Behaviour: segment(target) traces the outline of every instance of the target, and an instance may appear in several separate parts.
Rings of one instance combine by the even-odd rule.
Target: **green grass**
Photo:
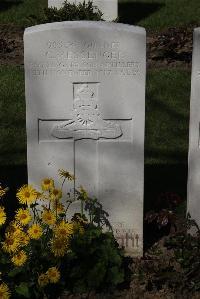
[[[161,29],[166,27],[181,26],[186,25],[192,23],[200,23],[200,0],[120,0],[119,5],[119,15],[121,15],[121,21],[126,22],[130,24],[136,24],[144,27],[148,29]]]
[[[1,0],[0,3],[0,23],[12,23],[14,24],[23,26],[27,24],[27,22],[26,18],[31,15],[33,15],[38,16],[42,11],[44,7],[47,7],[47,0]]]
[[[146,136],[145,140],[146,158],[146,163],[151,164],[163,164],[167,163],[171,164],[178,163],[187,163],[188,147],[189,119],[190,87],[190,72],[175,69],[167,70],[158,70],[150,70],[147,79],[146,110]]]
[[[119,0],[119,14],[121,22],[131,24],[143,26],[148,29],[161,29],[167,27],[186,25],[192,23],[200,23],[200,0]],[[13,23],[19,25],[26,26],[27,24],[26,18],[30,15],[34,15],[36,16],[40,15],[44,7],[47,7],[47,0],[1,0],[0,5],[0,23]]]
[[[146,127],[145,150],[145,163],[150,165],[161,164],[187,164],[187,158],[188,149],[189,109],[190,87],[190,73],[182,70],[168,70],[152,70],[148,72],[147,84],[146,107]],[[0,147],[0,165],[22,165],[26,164],[26,148],[25,113],[24,84],[24,79],[23,70],[16,67],[1,67],[0,70],[0,108],[0,117],[1,121],[0,126],[0,134],[1,138]]]
[[[18,67],[5,67],[1,66],[0,71],[0,120],[1,118],[0,127],[0,165],[21,165],[26,164],[26,137],[25,120],[24,79],[24,71]]]

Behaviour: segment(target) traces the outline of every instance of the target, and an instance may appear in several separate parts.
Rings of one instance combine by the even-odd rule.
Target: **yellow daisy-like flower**
[[[51,246],[51,250],[53,253],[55,257],[63,257],[65,255],[68,245],[66,239],[58,238],[53,238],[51,244],[52,242]]]
[[[4,224],[6,220],[6,217],[5,208],[0,206],[0,226]]]
[[[25,264],[26,260],[27,260],[27,256],[25,252],[23,250],[21,251],[20,251],[13,256],[11,260],[14,265],[19,267]]]
[[[49,210],[45,209],[42,214],[42,219],[43,223],[47,224],[48,225],[54,225],[56,221],[56,218],[54,214]]]
[[[54,180],[50,178],[44,178],[41,183],[42,190],[44,191],[48,191],[54,188]]]
[[[49,282],[48,276],[45,274],[40,274],[38,278],[38,283],[40,287],[42,287],[46,286]]]
[[[65,209],[64,205],[56,200],[57,201],[53,201],[53,210],[57,212],[57,214],[59,214],[64,213]]]
[[[58,172],[60,177],[62,177],[68,179],[70,181],[75,180],[75,176],[71,174],[67,171],[66,171],[63,169],[59,169]]]
[[[50,195],[50,199],[54,201],[56,201],[57,199],[57,201],[62,198],[62,193],[61,189],[55,189],[55,188],[51,190]]]
[[[0,198],[4,196],[8,190],[8,188],[3,188],[0,184]]]
[[[34,203],[36,200],[38,196],[38,192],[30,185],[23,185],[18,191],[16,195],[18,199],[21,204],[29,204],[27,205]]]
[[[28,209],[25,209],[21,208],[17,210],[15,218],[17,222],[18,222],[22,225],[27,225],[32,219],[31,215]]]
[[[9,233],[6,233],[5,236],[6,237],[4,242],[2,242],[2,248],[5,252],[12,253],[17,251],[19,247],[20,243],[20,239],[14,235]]]
[[[20,247],[23,247],[28,245],[30,241],[30,239],[29,235],[22,231],[21,232],[18,236],[18,237],[20,241]]]
[[[73,234],[73,223],[65,222],[63,219],[60,223],[55,226],[54,231],[55,236],[59,238],[67,238],[71,235]]]
[[[9,299],[11,295],[11,293],[8,287],[5,283],[1,283],[0,286],[0,299]]]
[[[22,232],[22,228],[19,223],[15,222],[17,221],[12,221],[6,229],[6,232],[10,233],[17,236],[18,235]]]
[[[31,239],[36,239],[36,240],[40,238],[41,237],[43,232],[42,233],[42,229],[40,225],[38,224],[34,224],[28,229],[28,233]]]
[[[51,269],[50,267],[46,273],[47,276],[51,284],[52,283],[57,283],[60,279],[60,271],[56,268],[58,267],[51,267]]]

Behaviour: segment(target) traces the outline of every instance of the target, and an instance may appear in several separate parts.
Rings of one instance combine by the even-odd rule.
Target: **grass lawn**
[[[194,22],[200,24],[200,4],[199,0],[120,0],[119,5],[119,13],[121,21],[126,23],[138,25],[143,26],[148,29],[161,29],[167,27],[180,26],[189,24]]]
[[[119,0],[119,10],[120,22],[125,23],[143,26],[148,29],[159,29],[167,27],[186,25],[194,22],[200,24],[200,4],[199,0]],[[43,7],[47,7],[47,0],[0,0],[0,23],[12,23],[23,26],[27,24],[26,17],[30,15],[34,15],[38,16],[42,11]]]
[[[149,71],[147,76],[146,107],[146,134],[145,143],[146,155],[145,153],[146,160],[146,164],[166,164],[187,163],[188,147],[189,119],[190,87],[190,73],[189,71],[173,69],[161,69]]]
[[[145,162],[150,165],[159,164],[187,164],[188,140],[188,132],[189,126],[188,122],[190,89],[190,73],[182,70],[170,70],[164,69],[162,70],[152,70],[148,72],[147,81],[146,110],[146,127],[145,150]],[[0,120],[1,118],[0,131],[1,140],[0,145],[0,165],[22,165],[26,164],[26,151],[25,116],[24,81],[23,69],[16,67],[4,67],[0,67],[0,106]]]
[[[0,127],[0,165],[22,165],[26,163],[26,141],[25,118],[25,114],[24,75],[24,71],[18,67],[11,67],[1,66],[0,71],[0,120],[1,118]]]
[[[47,0],[0,0],[0,23],[11,23],[24,26],[27,22],[26,18],[31,15],[36,15],[36,16],[42,11],[44,7],[47,7]]]

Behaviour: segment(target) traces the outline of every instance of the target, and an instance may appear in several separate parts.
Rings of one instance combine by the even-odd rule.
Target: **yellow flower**
[[[45,209],[42,214],[42,219],[43,223],[50,225],[54,225],[56,221],[56,218],[54,214],[49,210]]]
[[[68,245],[66,239],[58,238],[53,238],[51,246],[51,249],[55,257],[63,257],[65,255],[67,248]]]
[[[59,189],[53,189],[52,191],[51,189],[50,195],[50,199],[55,201],[56,200],[60,200],[58,199],[62,198],[62,191]]]
[[[1,283],[0,286],[0,299],[9,299],[11,295],[10,291],[8,287],[5,283]]]
[[[60,279],[60,274],[59,270],[55,267],[51,267],[51,269],[50,267],[46,273],[47,276],[51,284],[52,283],[57,283]]]
[[[36,240],[40,238],[42,235],[42,230],[41,226],[37,224],[33,224],[28,230],[28,233],[31,239],[36,239]]]
[[[38,278],[38,283],[40,287],[42,287],[46,286],[49,282],[48,276],[45,274],[40,274]]]
[[[32,219],[31,215],[28,209],[25,209],[21,208],[17,210],[15,218],[17,222],[18,222],[22,225],[27,225]]]
[[[17,267],[24,265],[25,261],[26,263],[27,257],[26,253],[22,250],[23,251],[20,251],[13,256],[11,260],[15,266],[19,266]]]
[[[7,232],[17,236],[18,235],[22,232],[22,228],[19,223],[18,223],[14,221],[12,221],[7,228],[6,231]]]
[[[10,225],[8,227],[6,231],[6,236],[9,236],[9,238],[14,239],[17,241],[18,245],[19,248],[28,245],[30,240],[29,236],[23,231],[21,226],[17,223],[14,221],[12,221]],[[5,243],[4,248],[6,245]]]
[[[62,238],[66,238],[73,234],[73,223],[66,222],[63,220],[58,224],[56,225],[54,229],[54,234],[57,236],[55,237]]]
[[[8,190],[8,188],[3,188],[0,184],[0,198],[4,196]]]
[[[56,200],[56,201],[53,202],[53,208],[56,213],[57,211],[57,215],[58,214],[64,213],[65,209],[64,210],[64,205]]]
[[[44,178],[41,183],[42,190],[44,191],[48,191],[54,188],[54,180],[50,178]]]
[[[4,224],[6,220],[6,214],[4,210],[5,210],[5,208],[0,206],[0,226]]]
[[[59,176],[67,179],[70,181],[75,180],[75,176],[71,174],[67,171],[66,171],[63,169],[59,169],[58,174],[59,172]]]
[[[4,242],[2,242],[2,248],[5,252],[12,253],[17,251],[19,247],[20,243],[20,239],[14,235],[9,233],[6,233],[5,235],[6,237]]]
[[[28,245],[30,240],[30,237],[24,232],[22,231],[17,235],[20,241],[20,247],[23,247]]]
[[[31,204],[35,202],[38,196],[38,192],[30,185],[23,185],[18,191],[16,195],[18,199],[21,204]]]

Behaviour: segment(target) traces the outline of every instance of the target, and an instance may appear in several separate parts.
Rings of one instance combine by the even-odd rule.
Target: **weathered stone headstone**
[[[111,21],[115,20],[118,16],[118,0],[93,0],[93,5],[97,6],[103,14],[103,19],[107,21]],[[55,7],[59,9],[62,7],[65,0],[48,0],[48,7]],[[83,0],[68,0],[69,3],[73,3],[77,4],[81,2],[83,2]],[[85,0],[86,4],[88,1],[89,0]]]
[[[30,183],[36,184],[44,177],[57,177],[57,170],[63,168],[75,174],[77,179],[75,183],[76,187],[83,185],[89,192],[90,196],[95,196],[102,202],[105,209],[110,215],[110,220],[114,227],[116,237],[120,244],[124,245],[128,254],[141,254],[143,241],[143,188],[144,148],[145,94],[146,52],[146,36],[143,28],[120,24],[97,22],[78,21],[80,22],[66,22],[46,24],[32,27],[25,30],[24,40],[25,46],[25,69],[27,116],[28,177]]]
[[[191,91],[190,114],[189,140],[189,147],[188,170],[188,205],[187,209],[193,219],[200,225],[200,28],[196,28],[194,31],[193,42],[193,47],[192,70]]]

